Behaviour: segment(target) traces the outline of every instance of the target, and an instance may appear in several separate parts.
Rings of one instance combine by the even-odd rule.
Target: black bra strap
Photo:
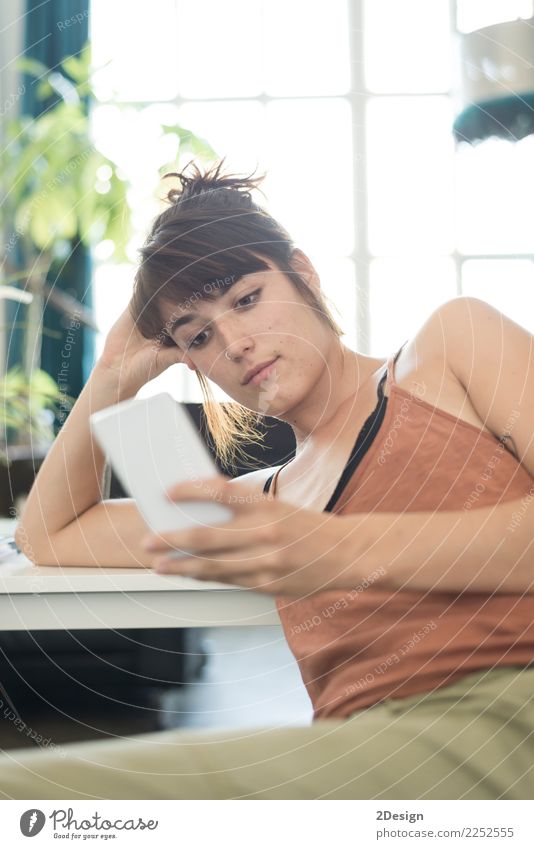
[[[378,412],[381,404],[384,399],[383,388],[387,375],[387,369],[379,382],[377,389],[377,396],[378,402],[376,407],[365,423],[358,437],[360,444],[371,422]],[[273,473],[266,481],[263,488],[263,493],[266,494],[270,491],[272,481],[276,473]],[[359,445],[357,439],[353,452],[356,452]],[[337,499],[337,495],[335,493],[331,500],[332,502]],[[345,482],[342,475],[342,480],[339,481],[342,486]]]
[[[353,449],[330,500],[324,509],[324,512],[331,512],[364,456],[369,449],[380,427],[384,417],[388,400],[383,394],[382,388],[387,376],[387,369],[378,384],[377,395],[378,399],[376,407],[366,420],[357,436]]]
[[[263,492],[263,493],[267,493],[269,492],[271,483],[274,477],[274,472],[266,481],[264,485]]]

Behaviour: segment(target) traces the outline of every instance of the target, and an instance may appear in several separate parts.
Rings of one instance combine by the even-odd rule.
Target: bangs
[[[206,243],[202,241],[203,252],[200,256],[194,252],[191,237],[183,239],[175,236],[163,243],[158,239],[159,245],[149,241],[141,250],[142,261],[137,271],[132,299],[132,308],[139,332],[146,338],[158,338],[163,344],[170,345],[175,344],[166,331],[167,320],[164,314],[170,309],[178,313],[190,310],[200,299],[215,300],[246,275],[269,269],[268,258],[279,267],[281,259],[284,265],[292,249],[289,240],[283,247],[278,240],[274,258],[269,256],[273,247],[272,240],[244,244],[236,243],[236,232],[231,243],[206,253]],[[219,241],[225,222],[218,220],[217,225]],[[259,254],[265,248],[265,259]]]

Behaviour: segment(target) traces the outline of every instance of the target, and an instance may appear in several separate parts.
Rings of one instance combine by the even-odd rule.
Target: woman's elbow
[[[57,565],[57,560],[53,559],[52,548],[48,534],[44,533],[30,532],[23,522],[19,522],[14,532],[14,539],[18,549],[21,553],[36,565]]]

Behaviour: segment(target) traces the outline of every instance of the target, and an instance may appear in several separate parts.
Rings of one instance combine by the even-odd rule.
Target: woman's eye
[[[187,343],[187,347],[189,348],[190,347],[197,348],[201,346],[205,340],[201,337],[206,334],[203,333],[205,332],[199,334]]]
[[[191,338],[186,344],[188,348],[200,348],[201,344],[202,346],[206,340],[204,337],[206,336],[206,332],[204,329],[201,334],[199,332],[198,336],[194,336],[192,340]]]
[[[250,298],[254,298],[258,296],[262,289],[258,289],[244,296],[237,301],[237,305],[248,306],[250,305],[250,303],[246,303],[244,304],[241,302],[245,301]]]
[[[238,309],[252,305],[251,302],[243,303],[250,299],[257,299],[261,292],[261,288],[259,288],[239,299],[236,303]],[[198,348],[202,346],[206,340],[205,339],[205,330],[186,343],[187,348]],[[252,301],[254,304],[255,300]]]

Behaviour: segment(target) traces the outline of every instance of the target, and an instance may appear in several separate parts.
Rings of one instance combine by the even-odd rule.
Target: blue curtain
[[[88,39],[89,25],[89,0],[26,0],[24,44],[24,55],[39,60],[51,68],[56,68],[65,57],[78,54]],[[43,334],[41,360],[41,367],[57,381],[65,358],[65,350],[69,352],[67,387],[67,393],[77,398],[88,377],[94,361],[94,331],[63,315],[51,306],[46,306],[44,313],[44,326],[54,332],[54,337]],[[49,272],[48,283],[72,295],[88,307],[92,308],[91,273],[91,262],[89,251],[74,239],[68,260]],[[36,80],[26,76],[22,110],[25,115],[37,116],[54,105],[54,99],[44,101],[36,97]],[[11,345],[10,358],[20,356],[19,345]]]

